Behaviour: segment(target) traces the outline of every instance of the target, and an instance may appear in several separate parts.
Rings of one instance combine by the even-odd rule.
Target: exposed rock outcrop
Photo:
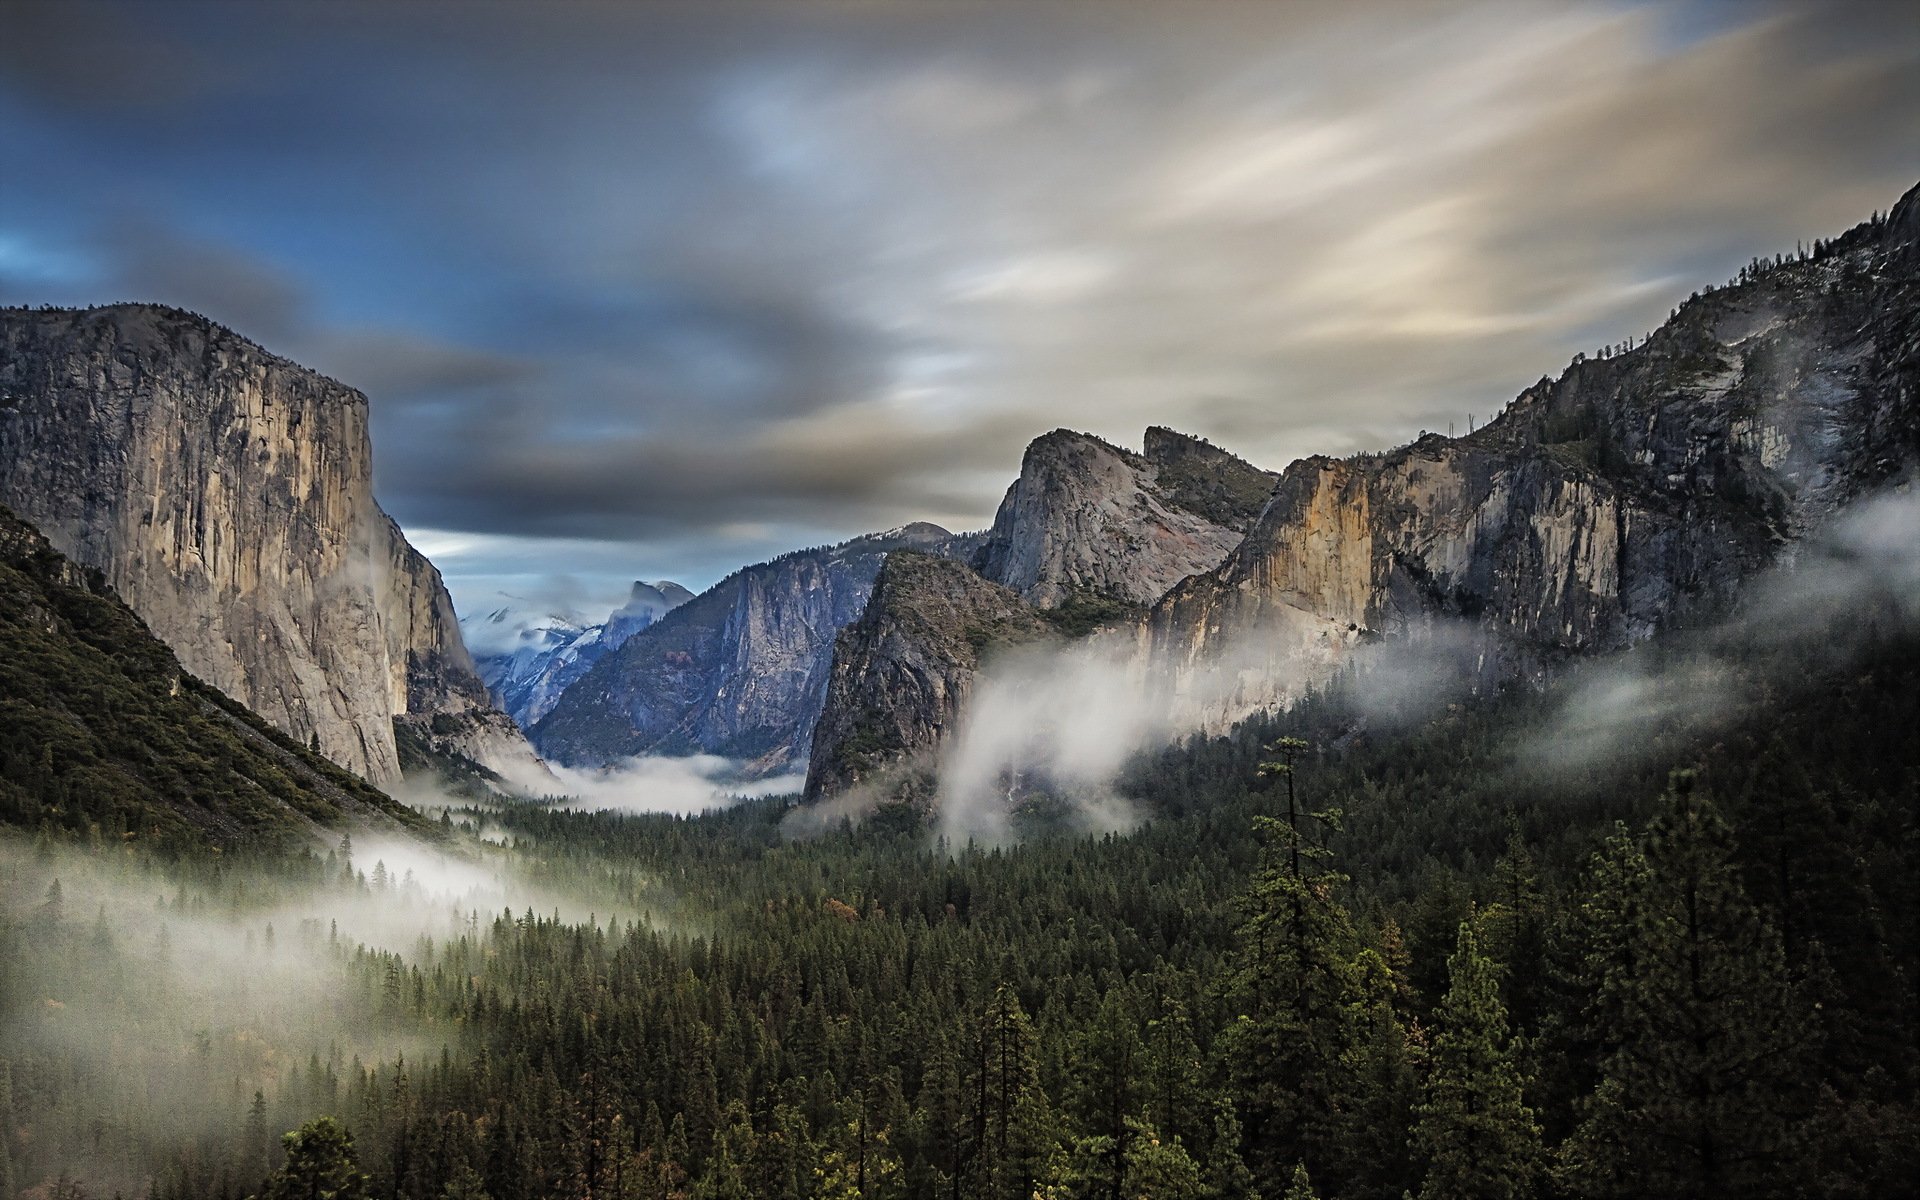
[[[983,576],[1012,589],[1039,607],[1054,608],[1080,598],[1149,605],[1182,579],[1217,567],[1239,542],[1273,489],[1276,478],[1205,442],[1158,427],[1147,431],[1144,456],[1083,433],[1056,429],[1028,446],[1017,481],[1010,487],[974,563]]]
[[[1920,187],[1883,219],[1860,226],[1803,258],[1756,264],[1734,285],[1695,296],[1645,342],[1574,362],[1557,378],[1530,387],[1493,423],[1460,439],[1430,435],[1390,453],[1295,462],[1251,527],[1217,566],[1174,583],[1136,622],[1112,621],[1101,635],[1123,645],[1144,685],[1184,707],[1173,724],[1220,729],[1260,708],[1288,703],[1334,671],[1353,644],[1372,635],[1423,637],[1444,630],[1473,646],[1472,664],[1488,679],[1512,679],[1573,656],[1618,650],[1667,627],[1723,613],[1747,581],[1850,500],[1914,472],[1920,453]],[[1123,451],[1057,433],[1037,442],[976,566],[1038,601],[1054,604],[1072,586],[1116,587],[1128,577],[1160,582],[1179,560],[1166,547],[1190,545],[1161,522],[1154,537],[1100,540],[1116,512],[1172,513],[1169,504],[1111,498],[1167,492],[1164,464],[1149,489]],[[871,696],[861,722],[889,728],[884,689],[866,691],[837,673],[834,696]],[[1083,503],[1068,481],[1098,479],[1095,503]],[[857,643],[843,648],[854,674],[873,656]],[[825,795],[844,781],[824,773],[808,794]],[[822,730],[850,724],[828,704]],[[952,668],[921,667],[958,688]],[[1204,463],[1187,476],[1210,478]]]
[[[80,310],[0,310],[0,496],[64,553],[99,572],[192,671],[296,738],[372,781],[389,784],[400,776],[393,722],[409,722],[433,745],[507,772],[541,769],[519,730],[489,704],[438,573],[373,501],[366,397],[193,314],[147,304]]]
[[[985,579],[961,563],[906,551],[888,554],[861,618],[838,637],[823,711],[814,732],[806,793],[809,799],[843,791],[938,744],[950,730],[971,689],[980,659],[995,648],[1050,636],[1053,627],[1015,592]]]
[[[951,557],[971,555],[979,539],[920,523],[828,547],[801,551],[738,571],[634,636],[572,683],[531,733],[542,751],[563,762],[597,766],[636,754],[712,753],[746,760],[754,773],[770,775],[807,761],[809,739],[825,693],[835,636],[861,614],[883,559],[891,550],[911,548]]]

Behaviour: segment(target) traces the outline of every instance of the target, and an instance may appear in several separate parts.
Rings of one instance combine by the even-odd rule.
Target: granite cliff
[[[118,305],[80,310],[0,309],[0,500],[44,533],[55,548],[101,576],[177,654],[184,667],[302,742],[376,783],[392,783],[402,773],[395,724],[415,743],[513,774],[541,769],[524,737],[487,699],[437,570],[409,544],[372,497],[366,397],[195,315],[154,305]]]
[[[1730,285],[1696,294],[1646,339],[1577,358],[1557,377],[1530,386],[1492,423],[1459,439],[1432,435],[1387,453],[1294,462],[1245,532],[1212,563],[1171,582],[1137,615],[1112,618],[1095,634],[1131,662],[1142,687],[1170,696],[1182,726],[1221,729],[1261,708],[1287,703],[1335,670],[1355,643],[1380,637],[1464,639],[1473,668],[1491,681],[1530,677],[1572,657],[1619,650],[1669,627],[1725,613],[1755,572],[1777,561],[1851,500],[1912,477],[1920,451],[1920,187],[1888,214],[1793,258],[1755,261]],[[1125,489],[1125,454],[1055,433],[1035,444],[976,567],[1034,601],[1056,604],[1069,587],[1140,578],[1133,595],[1159,585],[1183,561],[1166,547],[1195,545],[1161,522],[1154,538],[1055,535],[1098,523],[1054,514],[1112,511],[1095,497]],[[897,758],[923,755],[954,716],[916,694],[899,694],[916,712],[892,715],[840,667],[815,742],[815,764],[836,761],[835,739],[869,725],[915,732],[890,751]],[[880,658],[859,639],[883,627],[862,620],[839,649],[852,676]],[[920,666],[957,694],[970,663],[960,654],[946,667]],[[844,773],[820,771],[810,796],[845,786]],[[857,720],[836,710],[839,703],[862,704]]]
[[[570,684],[531,732],[541,751],[564,763],[598,766],[637,754],[709,753],[746,760],[754,774],[773,774],[807,761],[811,732],[823,701],[836,635],[861,614],[885,555],[895,549],[915,549],[949,557],[971,555],[979,539],[920,523],[831,546],[795,552],[740,570],[632,636]]]
[[[277,730],[233,700],[184,672],[175,656],[107,586],[100,572],[83,568],[55,551],[37,531],[0,506],[0,824],[44,831],[49,827],[120,841],[135,838],[176,845],[216,846],[307,838],[326,825],[422,830],[426,819]]]
[[[1147,430],[1144,455],[1084,434],[1061,429],[1038,438],[1026,449],[1020,474],[1007,493],[974,563],[980,573],[1044,609],[1101,600],[1137,605],[1152,604],[1183,578],[1217,567],[1239,543],[1278,480],[1204,441],[1158,427]]]
[[[862,615],[837,638],[823,709],[814,730],[806,793],[808,800],[843,791],[941,741],[965,702],[980,662],[997,647],[1034,641],[1050,635],[1054,627],[1017,593],[982,577],[961,563],[909,551],[888,553]]]

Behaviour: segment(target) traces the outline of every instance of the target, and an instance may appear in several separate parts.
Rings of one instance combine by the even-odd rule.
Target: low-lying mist
[[[443,1045],[423,1039],[409,1009],[408,973],[452,964],[497,917],[529,913],[576,923],[636,920],[641,914],[589,878],[576,888],[529,880],[516,854],[459,837],[443,847],[402,837],[361,835],[306,858],[183,862],[150,859],[131,846],[62,847],[15,835],[0,840],[0,1066],[8,1069],[16,1096],[31,1087],[41,1113],[36,1161],[61,1164],[93,1194],[144,1194],[155,1166],[198,1144],[234,1151],[234,1131],[249,1127],[256,1091],[274,1102],[263,1132],[273,1143],[240,1148],[236,1171],[263,1165],[279,1133],[305,1117],[297,1098],[334,1096],[375,1063],[435,1058]]]
[[[1826,670],[1869,665],[1875,644],[1920,631],[1920,492],[1906,491],[1875,496],[1851,507],[1749,585],[1744,601],[1726,621],[1679,638],[1676,649],[1640,651],[1587,665],[1576,673],[1571,689],[1522,752],[1530,765],[1577,777],[1637,759],[1661,736],[1682,735],[1742,716],[1788,680],[1784,668]]]
[[[663,813],[688,816],[729,807],[743,800],[799,792],[804,785],[804,775],[790,773],[758,778],[750,776],[745,762],[720,756],[703,754],[683,756],[636,756],[603,768],[577,768],[548,763],[549,777],[508,779],[508,783],[524,796],[568,809],[637,813]]]
[[[1219,732],[1219,716],[1249,694],[1265,693],[1284,705],[1314,688],[1333,689],[1357,719],[1378,732],[1418,721],[1491,681],[1499,645],[1484,625],[1465,621],[1436,621],[1406,635],[1361,640],[1327,635],[1310,644],[1291,626],[1241,632],[1178,674],[1142,660],[1137,642],[1119,636],[1017,650],[997,656],[981,673],[954,735],[937,758],[938,832],[955,841],[1001,842],[1017,835],[1020,816],[1039,804],[1084,831],[1127,829],[1139,816],[1116,785],[1131,758],[1201,730]],[[1858,663],[1878,638],[1920,628],[1920,493],[1894,492],[1861,502],[1837,517],[1752,581],[1735,613],[1712,628],[1662,638],[1654,647],[1579,666],[1516,752],[1529,765],[1571,778],[1630,762],[1655,732],[1680,733],[1739,714],[1757,699],[1754,662],[1789,651],[1820,669]]]

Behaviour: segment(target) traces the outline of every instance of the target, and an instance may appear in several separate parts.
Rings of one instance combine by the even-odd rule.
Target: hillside
[[[348,823],[420,828],[424,821],[403,805],[275,729],[225,695],[184,671],[172,652],[93,574],[54,551],[37,531],[0,507],[0,822],[30,829],[45,825],[109,838],[222,846],[276,839]]]

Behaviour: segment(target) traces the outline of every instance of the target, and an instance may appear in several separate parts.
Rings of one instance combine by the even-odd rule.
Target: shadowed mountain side
[[[907,547],[950,557],[968,556],[977,546],[977,535],[953,535],[935,525],[920,523],[831,546],[800,551],[740,570],[637,633],[571,685],[531,733],[543,752],[562,762],[596,766],[639,754],[713,753],[747,761],[754,774],[772,774],[808,760],[811,733],[824,698],[835,636],[861,613],[881,563],[890,551]]]
[[[983,657],[999,647],[1036,641],[1052,634],[1053,626],[1011,590],[985,579],[960,563],[901,550],[887,556],[863,615],[837,639],[825,706],[814,733],[806,796],[812,800],[860,784],[940,741],[951,730]]]

